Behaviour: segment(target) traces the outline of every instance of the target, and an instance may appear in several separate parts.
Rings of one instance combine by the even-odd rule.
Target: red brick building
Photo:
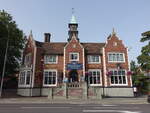
[[[128,58],[128,50],[120,39],[116,35],[113,29],[112,34],[108,37],[106,43],[98,43],[100,42],[92,43],[88,43],[80,42],[78,35],[78,25],[73,15],[71,21],[68,25],[69,29],[68,33],[69,37],[67,42],[50,42],[51,37],[51,33],[45,33],[44,42],[40,42],[33,39],[32,33],[30,34],[25,48],[23,52],[23,56],[22,65],[20,69],[20,73],[18,87],[18,94],[25,96],[41,96],[48,95],[49,89],[50,87],[57,88],[61,84],[65,82],[70,83],[74,83],[87,82],[90,87],[97,87],[101,89],[103,95],[108,96],[133,96],[131,76],[128,74],[130,70]]]

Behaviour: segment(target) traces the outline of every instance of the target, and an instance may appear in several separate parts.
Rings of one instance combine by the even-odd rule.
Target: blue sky
[[[124,41],[125,45],[130,48],[129,55],[130,60],[136,60],[136,58],[140,53],[141,48],[144,44],[139,41],[141,37],[141,33],[145,31],[150,30],[150,9],[149,4],[150,6],[150,0],[0,0],[0,8],[5,10],[12,15],[17,24],[19,28],[23,30],[26,35],[29,35],[31,29],[35,40],[42,41],[44,40],[44,33],[49,31],[52,35],[52,41],[56,41],[58,42],[62,41],[66,41],[68,37],[68,23],[70,22],[71,14],[71,9],[75,7],[75,15],[77,19],[79,26],[78,31],[79,29],[79,37],[81,42],[105,42],[108,36],[112,31],[113,26],[116,31],[119,38]]]

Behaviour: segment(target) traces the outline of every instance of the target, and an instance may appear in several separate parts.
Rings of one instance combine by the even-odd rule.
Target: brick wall
[[[74,52],[79,53],[79,59],[78,63],[84,64],[83,63],[83,49],[81,44],[80,46],[80,42],[79,44],[78,40],[74,39],[76,38],[74,36],[71,41],[66,45],[65,50],[65,57],[66,61],[65,62],[65,66],[69,63],[71,63],[69,59],[69,53]],[[78,73],[78,77],[79,79],[82,74],[83,76],[83,70],[77,70]],[[67,70],[66,71],[65,73],[66,77],[69,77],[69,72],[71,71]]]
[[[119,63],[123,69],[127,70],[127,71],[129,70],[128,61],[127,49],[122,42],[122,40],[118,40],[120,39],[115,35],[114,35],[108,39],[105,47],[105,54],[106,62],[105,60],[106,66],[106,71],[108,71],[110,69],[116,69],[117,67],[117,63],[112,63],[108,62],[108,53],[111,52],[115,52],[124,53],[125,57],[125,62],[121,63]],[[130,76],[127,76],[128,86],[131,86]],[[107,85],[110,86],[110,79],[108,76],[107,78],[106,82],[107,80]]]

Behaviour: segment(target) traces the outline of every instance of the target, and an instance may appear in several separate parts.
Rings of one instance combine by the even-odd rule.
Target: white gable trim
[[[108,87],[107,86],[107,77],[106,72],[107,74],[106,69],[106,59],[105,52],[105,48],[104,47],[102,48],[103,52],[103,70],[104,68],[103,75],[104,80],[103,83],[104,81],[104,86]]]
[[[78,42],[81,48],[84,48],[81,44],[77,39],[75,35],[73,33],[73,35],[71,39],[66,45],[64,48],[66,49],[66,48],[72,41],[73,39],[77,40],[75,41]]]

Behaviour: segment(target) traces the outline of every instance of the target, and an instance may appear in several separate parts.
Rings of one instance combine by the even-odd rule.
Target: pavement
[[[39,104],[27,103],[29,104],[21,103],[12,103],[10,104],[0,104],[0,113],[149,113],[150,109],[148,104],[68,104],[64,103],[60,104],[53,104],[43,103]]]
[[[150,104],[147,101],[147,96],[140,96],[142,97],[130,98],[104,98],[100,100],[96,99],[89,99],[85,100],[81,99],[82,100],[76,99],[49,99],[46,97],[24,97],[8,98],[0,98],[0,104],[5,103],[36,103],[34,104],[39,103],[53,103],[55,104],[60,103],[64,104],[62,103],[71,104]]]

